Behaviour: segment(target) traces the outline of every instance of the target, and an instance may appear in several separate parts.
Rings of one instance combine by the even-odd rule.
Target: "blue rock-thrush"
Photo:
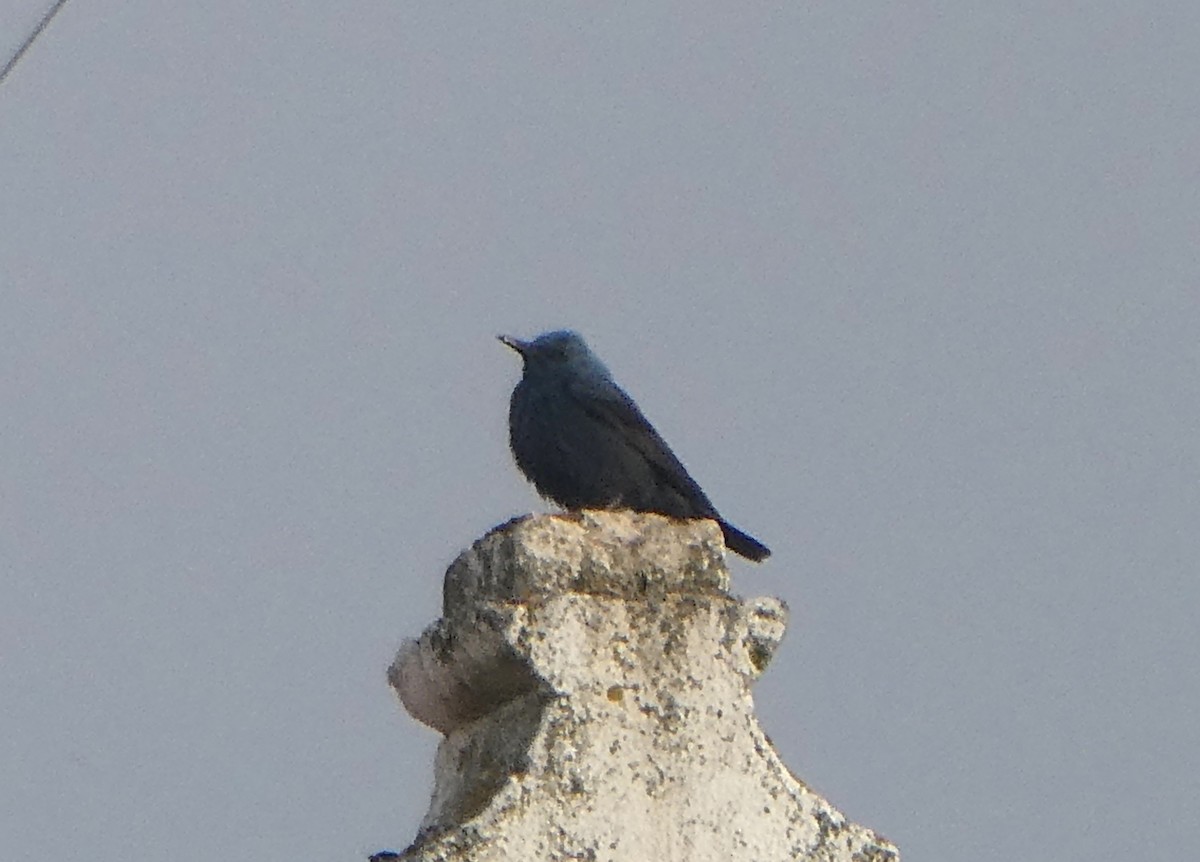
[[[761,561],[771,554],[767,547],[724,520],[673,452],[577,332],[565,330],[546,333],[529,342],[503,335],[500,340],[521,355],[525,370],[511,397],[509,421],[510,445],[517,465],[541,494],[566,508],[625,509],[658,513],[682,519],[701,518],[717,520],[728,548],[749,560]]]

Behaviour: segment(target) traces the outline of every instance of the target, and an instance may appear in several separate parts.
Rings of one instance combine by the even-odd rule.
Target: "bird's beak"
[[[528,347],[528,343],[514,337],[506,335],[497,336],[499,341],[515,351],[523,357],[525,356]]]

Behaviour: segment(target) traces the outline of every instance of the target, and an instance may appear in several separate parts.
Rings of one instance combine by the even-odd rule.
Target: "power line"
[[[67,0],[55,0],[54,4],[44,15],[30,34],[0,72],[0,84],[2,84],[24,55],[59,11],[65,4]]]

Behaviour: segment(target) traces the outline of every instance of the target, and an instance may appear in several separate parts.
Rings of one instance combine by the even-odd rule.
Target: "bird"
[[[498,340],[521,355],[524,373],[512,392],[509,414],[509,443],[516,464],[541,495],[568,509],[623,509],[657,513],[681,519],[711,519],[719,523],[727,548],[756,563],[770,556],[769,548],[725,520],[630,396],[614,380],[609,371],[577,332],[565,329],[544,333],[529,341],[502,334]]]

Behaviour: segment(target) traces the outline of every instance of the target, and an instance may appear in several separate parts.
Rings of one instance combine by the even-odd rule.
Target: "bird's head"
[[[526,373],[554,375],[567,374],[582,376],[609,376],[607,369],[591,351],[582,337],[572,330],[558,330],[543,334],[528,341],[505,335],[498,336],[500,341],[521,355]]]

